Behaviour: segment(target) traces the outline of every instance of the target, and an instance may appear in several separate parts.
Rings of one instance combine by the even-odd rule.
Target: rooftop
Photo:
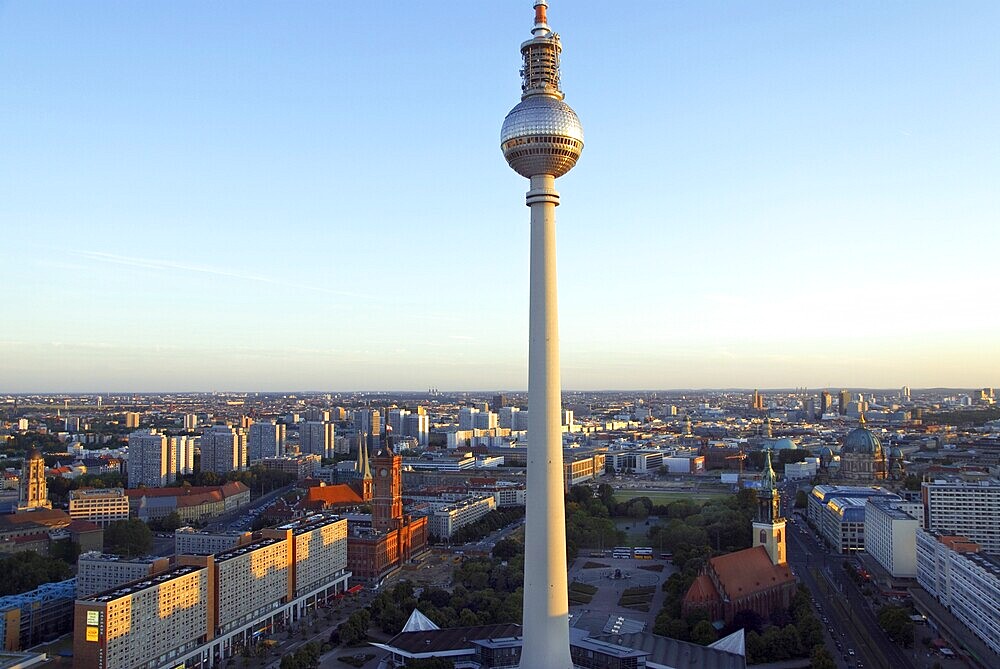
[[[131,595],[151,587],[156,587],[170,581],[204,569],[205,567],[190,565],[177,566],[153,576],[147,577],[124,585],[117,588],[92,595],[78,601],[104,603]]]
[[[271,538],[265,538],[248,544],[217,553],[215,555],[214,562],[219,563],[239,557],[268,546],[281,542],[281,539]]]

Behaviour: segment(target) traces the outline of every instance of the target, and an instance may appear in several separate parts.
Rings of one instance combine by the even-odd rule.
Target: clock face
[[[388,470],[384,468],[382,468],[379,473],[381,477],[386,477],[388,474]]]

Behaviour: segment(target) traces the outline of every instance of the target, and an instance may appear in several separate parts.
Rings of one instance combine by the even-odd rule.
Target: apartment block
[[[83,519],[103,525],[120,520],[127,520],[129,516],[129,500],[123,488],[82,488],[69,491],[69,513],[72,519]]]
[[[315,514],[274,529],[265,530],[253,541],[213,554],[180,554],[174,567],[77,600],[74,631],[74,667],[81,669],[172,669],[176,667],[207,669],[237,656],[261,634],[274,633],[345,592],[348,579],[346,539],[347,520],[330,514]]]
[[[195,530],[191,527],[182,527],[174,531],[175,554],[212,554],[226,551],[236,547],[243,543],[249,543],[251,536],[250,532],[231,531],[215,532]]]
[[[976,481],[968,481],[954,478],[926,481],[921,485],[926,512],[926,528],[939,533],[964,536],[979,544],[984,552],[1000,554],[1000,481],[995,479]]]
[[[963,624],[968,628],[996,653],[1000,654],[1000,556],[981,552],[981,546],[965,537],[944,534],[918,529],[916,534],[917,556],[917,581],[926,590],[935,597]]]
[[[86,598],[94,594],[114,589],[124,584],[145,578],[159,572],[164,571],[170,566],[170,559],[166,557],[156,557],[150,556],[131,558],[96,552],[88,552],[79,556],[77,564],[76,599]]]
[[[246,439],[243,433],[225,425],[215,425],[204,432],[200,439],[201,463],[201,471],[224,474],[233,471],[246,470],[247,457],[246,448]]]
[[[314,454],[324,458],[330,458],[334,457],[335,437],[335,427],[334,423],[315,421],[307,421],[300,426],[300,453],[305,454]]]
[[[74,621],[74,667],[91,667],[95,669],[156,669],[166,666],[182,665],[182,656],[211,638],[208,570],[202,567],[180,565],[145,580],[134,582],[113,590],[76,601]]]
[[[470,496],[464,499],[448,504],[437,509],[428,517],[428,532],[442,539],[449,538],[460,528],[475,522],[497,507],[494,495],[479,494]]]
[[[133,489],[141,486],[150,487],[161,487],[167,485],[172,481],[176,474],[169,469],[170,461],[166,436],[153,429],[135,430],[129,434],[128,443],[128,486]]]
[[[248,433],[248,457],[250,462],[255,462],[265,458],[281,457],[285,452],[286,432],[286,426],[272,421],[254,423],[250,427]]]

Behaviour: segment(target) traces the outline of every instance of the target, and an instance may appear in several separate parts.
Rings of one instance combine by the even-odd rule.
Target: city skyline
[[[519,178],[498,162],[499,118],[517,91],[509,41],[530,27],[518,5],[483,3],[462,7],[460,30],[451,6],[199,5],[66,7],[53,3],[7,3],[0,7],[0,85],[10,94],[0,107],[5,161],[0,164],[0,215],[7,233],[0,255],[0,281],[13,288],[0,344],[0,392],[340,389],[525,388],[527,384],[527,235]],[[996,385],[1000,367],[993,337],[1000,315],[991,311],[990,226],[997,211],[998,76],[991,3],[881,7],[632,3],[631,39],[613,39],[606,2],[558,3],[559,26],[568,36],[564,82],[588,128],[588,156],[559,186],[568,196],[562,207],[562,378],[566,390],[648,388],[899,387],[974,387]]]

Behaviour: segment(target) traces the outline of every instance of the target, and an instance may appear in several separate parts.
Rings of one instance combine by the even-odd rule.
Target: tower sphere
[[[582,126],[575,112],[563,101],[547,95],[533,95],[524,99],[509,112],[503,123],[501,131],[501,147],[508,164],[520,175],[528,178],[538,175],[562,176],[574,167],[582,152],[584,139]]]

